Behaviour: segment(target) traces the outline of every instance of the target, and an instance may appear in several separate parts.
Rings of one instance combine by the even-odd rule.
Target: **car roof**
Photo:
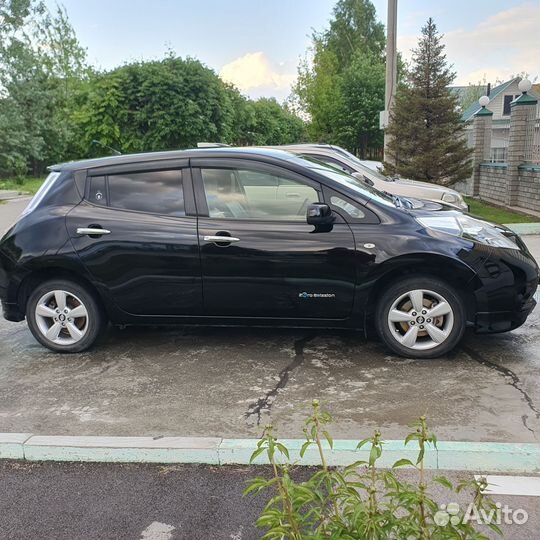
[[[329,150],[336,150],[336,148],[330,144],[320,143],[298,143],[294,144],[289,144],[270,147],[268,148],[281,148],[294,150],[298,151],[303,149],[307,149],[314,150],[312,149]]]
[[[120,165],[153,161],[162,161],[195,158],[222,157],[238,158],[245,157],[261,157],[269,159],[286,160],[294,159],[296,156],[284,150],[274,148],[232,147],[220,147],[218,148],[202,148],[183,150],[116,155],[68,162],[53,165],[48,168],[52,171],[73,171],[108,166]]]

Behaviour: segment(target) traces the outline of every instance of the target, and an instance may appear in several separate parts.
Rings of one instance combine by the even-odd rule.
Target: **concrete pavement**
[[[336,418],[332,431],[335,438],[361,439],[380,426],[386,439],[402,439],[408,431],[406,424],[424,412],[441,440],[533,443],[540,441],[540,329],[538,308],[523,327],[511,333],[488,336],[468,336],[462,345],[447,357],[435,360],[409,360],[393,356],[374,338],[365,343],[362,335],[353,332],[269,329],[177,328],[134,328],[109,331],[101,344],[90,352],[68,356],[51,353],[36,343],[24,323],[13,324],[0,319],[0,432],[24,432],[47,435],[175,436],[258,437],[264,424],[272,421],[282,437],[299,438],[311,399],[320,397]],[[22,209],[27,202],[12,202],[0,206],[0,230]],[[540,257],[540,239],[530,236],[524,238]]]
[[[282,437],[299,437],[311,398],[320,397],[336,417],[331,430],[335,438],[365,438],[374,427],[382,427],[385,439],[405,437],[408,421],[425,412],[440,440],[538,443],[540,435],[540,388],[539,313],[537,309],[525,326],[511,333],[492,336],[468,336],[462,346],[444,359],[417,361],[393,357],[373,338],[367,343],[356,333],[261,329],[132,329],[111,331],[93,352],[67,356],[49,353],[34,341],[24,323],[13,324],[0,320],[0,432],[24,432],[61,435],[147,435],[157,440],[166,435],[237,437],[258,437],[263,425],[271,420]],[[266,470],[259,467],[15,462],[0,460],[2,491],[0,498],[0,538],[5,539],[38,538],[42,540],[97,540],[256,539],[262,534],[252,526],[266,500],[265,496],[241,498],[246,480]],[[493,500],[528,512],[527,524],[503,526],[507,539],[535,539],[540,526],[540,498],[522,495],[495,495]],[[27,200],[0,205],[0,232],[20,213]],[[465,502],[461,497],[451,500],[441,487],[433,493],[441,504]],[[536,255],[540,257],[540,236],[524,238]],[[453,481],[469,477],[470,473],[454,472],[448,474]],[[297,475],[307,475],[310,469],[298,469]]]

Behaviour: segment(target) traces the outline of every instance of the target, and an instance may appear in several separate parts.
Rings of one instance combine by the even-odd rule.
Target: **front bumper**
[[[520,311],[513,311],[485,313],[481,312],[476,314],[475,325],[475,329],[477,334],[496,333],[510,331],[523,325],[530,314],[534,309],[537,303],[535,299],[531,299],[524,305]]]
[[[535,296],[538,286],[540,273],[538,265],[530,253],[524,248],[519,250],[496,249],[484,266],[480,275],[481,286],[475,291],[477,308],[474,318],[474,326],[477,333],[496,333],[512,330],[522,325],[533,310],[537,303]]]

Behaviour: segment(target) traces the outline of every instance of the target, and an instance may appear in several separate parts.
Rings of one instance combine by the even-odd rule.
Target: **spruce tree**
[[[392,174],[398,174],[404,177],[447,185],[468,178],[471,173],[470,157],[472,152],[467,146],[464,134],[464,124],[461,119],[457,96],[451,93],[449,86],[455,78],[455,74],[448,65],[441,37],[433,20],[429,18],[422,31],[417,48],[413,50],[413,63],[407,75],[407,82],[398,89],[391,116],[391,120],[388,132],[391,137],[385,158],[385,170]]]

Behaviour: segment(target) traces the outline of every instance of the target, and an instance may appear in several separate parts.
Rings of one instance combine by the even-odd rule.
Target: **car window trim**
[[[185,158],[180,159],[161,160],[157,161],[155,160],[144,162],[130,163],[126,163],[118,165],[109,165],[98,167],[94,167],[87,170],[87,176],[105,176],[126,173],[149,172],[164,170],[170,170],[183,169],[189,167],[189,159]]]

